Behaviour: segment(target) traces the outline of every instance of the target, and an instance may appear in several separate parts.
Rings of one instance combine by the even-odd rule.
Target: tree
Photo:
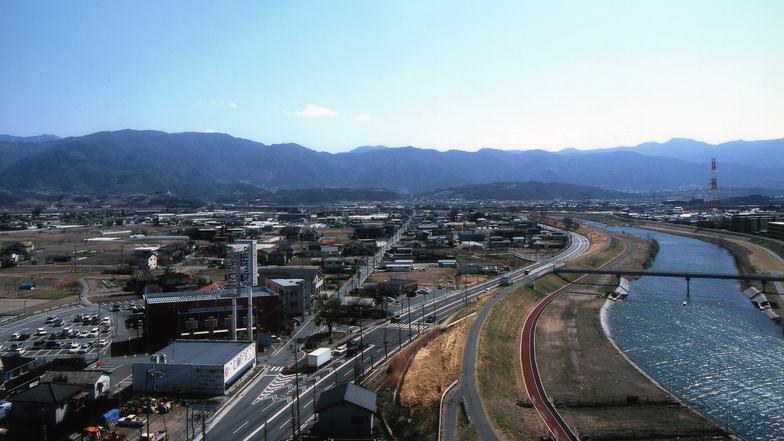
[[[343,315],[343,309],[339,298],[335,297],[320,296],[314,298],[313,303],[314,314],[316,315],[315,320],[316,325],[320,326],[325,323],[329,329],[329,344],[333,343],[333,325],[341,319]]]
[[[70,291],[72,295],[76,295],[82,291],[82,285],[78,280],[74,279],[62,279],[57,282],[55,286],[56,290],[63,290]]]
[[[563,222],[565,229],[570,229],[573,227],[574,223],[573,219],[570,217],[565,217],[564,219],[563,217]]]

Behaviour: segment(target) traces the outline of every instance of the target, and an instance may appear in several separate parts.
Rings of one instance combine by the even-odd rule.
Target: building
[[[390,279],[378,284],[379,293],[380,292],[385,296],[399,296],[415,292],[418,287],[418,281],[409,279]]]
[[[13,426],[22,425],[55,425],[61,423],[65,418],[82,409],[85,405],[87,397],[81,386],[53,383],[42,383],[7,400],[12,403],[11,422]]]
[[[148,294],[144,296],[146,317],[145,324],[148,328],[145,334],[151,347],[160,347],[170,341],[182,339],[223,339],[230,338],[232,325],[243,331],[247,327],[248,303],[247,295],[237,296],[236,289],[214,289],[207,291],[189,291],[174,293],[166,293]],[[276,333],[280,331],[283,314],[279,296],[260,287],[252,289],[252,307],[254,328],[259,331]],[[155,331],[150,333],[150,326]],[[228,319],[232,315],[232,322]]]
[[[272,266],[258,267],[259,285],[266,286],[266,279],[303,279],[304,283],[305,305],[306,310],[310,311],[312,298],[324,294],[325,290],[323,276],[318,266],[282,267]]]
[[[108,395],[111,385],[109,374],[103,371],[97,370],[78,370],[76,371],[47,371],[39,378],[39,383],[53,383],[73,385],[82,387],[82,391],[86,392],[88,399],[94,400],[102,396]]]
[[[145,269],[152,270],[158,268],[157,251],[158,247],[140,247],[133,250],[132,260],[136,265],[139,269]]]
[[[346,383],[322,393],[318,398],[315,410],[318,415],[316,430],[323,436],[333,438],[367,438],[371,436],[376,408],[376,393],[370,391],[350,383]]]
[[[214,395],[224,395],[230,386],[256,365],[256,346],[254,342],[240,341],[179,340],[150,355],[149,361],[133,363],[133,387],[134,393],[149,391],[168,393],[190,393]]]
[[[298,279],[266,279],[265,286],[270,291],[279,295],[283,306],[284,313],[286,317],[297,316],[304,316],[306,308],[305,280],[296,278]],[[307,308],[309,310],[309,298]]]
[[[784,240],[784,222],[769,222],[767,225],[767,237],[780,240]]]
[[[13,389],[17,385],[18,381],[14,381],[29,373],[31,369],[42,362],[35,358],[16,356],[0,356],[0,389],[7,390]]]

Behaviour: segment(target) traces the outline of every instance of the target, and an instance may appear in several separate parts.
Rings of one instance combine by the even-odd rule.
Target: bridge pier
[[[762,293],[765,294],[766,292],[766,288],[767,280],[763,279],[761,280],[762,288]]]
[[[690,294],[690,277],[688,276],[686,276],[687,288],[687,298],[689,298]]]

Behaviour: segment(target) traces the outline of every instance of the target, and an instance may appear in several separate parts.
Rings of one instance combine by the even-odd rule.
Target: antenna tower
[[[711,181],[711,189],[709,211],[720,211],[721,209],[717,183],[717,171],[716,158],[711,158],[711,170],[712,174]]]

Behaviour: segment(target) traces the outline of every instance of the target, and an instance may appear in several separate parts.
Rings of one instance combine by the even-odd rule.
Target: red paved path
[[[536,324],[541,313],[548,304],[558,296],[591,275],[586,274],[575,281],[554,292],[541,301],[529,314],[522,329],[521,364],[526,390],[534,407],[556,440],[576,440],[577,438],[543,395],[544,393],[536,368],[533,337]],[[615,262],[626,254],[629,249],[628,243],[624,240],[624,251],[600,267],[602,269]]]

